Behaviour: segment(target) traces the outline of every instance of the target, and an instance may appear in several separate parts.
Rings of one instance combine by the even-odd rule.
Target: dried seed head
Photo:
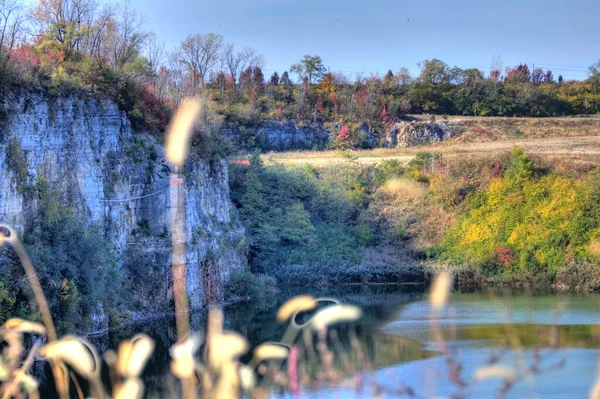
[[[317,303],[313,297],[308,295],[303,295],[301,296],[297,296],[285,302],[279,309],[276,316],[278,321],[283,322],[287,321],[297,313],[309,311],[313,309],[317,306]]]
[[[99,363],[97,355],[93,346],[86,341],[80,338],[72,336],[66,336],[59,340],[48,344],[40,349],[40,355],[46,358],[63,362],[75,369],[79,374],[88,379],[97,376]]]
[[[154,342],[151,338],[144,334],[140,334],[135,336],[130,340],[123,341],[119,346],[118,359],[116,370],[122,376],[129,378],[136,378],[140,376],[147,361],[153,352],[154,350]]]
[[[0,334],[8,330],[19,333],[33,333],[43,335],[47,334],[44,326],[38,323],[31,322],[17,318],[11,318],[5,322],[5,324],[0,327]]]
[[[324,329],[330,325],[341,322],[346,322],[358,320],[361,316],[361,311],[358,307],[346,305],[332,305],[321,310],[312,318],[312,326],[314,330],[319,331]]]
[[[144,389],[143,383],[139,379],[135,378],[128,379],[122,384],[119,387],[116,391],[114,397],[116,399],[138,399],[142,397]]]
[[[255,376],[253,370],[249,367],[244,365],[240,365],[239,369],[239,373],[240,385],[244,391],[248,391],[254,388],[256,383]]]
[[[225,333],[213,336],[209,342],[209,365],[214,369],[219,369],[225,364],[230,362],[242,355],[248,350],[248,345],[245,339],[237,333],[231,332],[223,332]]]
[[[16,231],[9,225],[8,224],[0,223],[0,245],[1,245],[5,243],[11,243],[17,240],[18,238]]]
[[[191,378],[195,372],[195,362],[194,357],[203,340],[199,334],[196,334],[189,337],[183,341],[176,344],[171,347],[170,352],[172,358],[171,369],[172,373],[177,377],[181,379]]]
[[[447,302],[450,292],[452,284],[452,276],[448,272],[444,272],[435,276],[434,282],[433,282],[429,298],[430,303],[434,309],[438,310],[443,308]]]
[[[515,371],[509,368],[498,366],[486,366],[478,369],[474,376],[475,381],[480,381],[489,378],[501,378],[508,381],[513,381],[516,379],[516,375]]]
[[[179,166],[183,165],[188,153],[189,140],[194,127],[194,123],[201,109],[201,104],[199,100],[195,99],[185,99],[182,102],[169,126],[168,131],[166,149],[166,156],[172,163]]]
[[[281,345],[275,344],[270,344],[267,343],[260,345],[255,349],[254,354],[255,358],[259,361],[267,360],[272,359],[278,359],[282,360],[287,358],[289,351],[287,347]]]

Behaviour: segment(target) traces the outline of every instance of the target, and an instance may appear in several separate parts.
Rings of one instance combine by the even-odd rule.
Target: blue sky
[[[305,54],[320,55],[328,68],[355,76],[359,73],[395,71],[405,65],[415,74],[419,72],[417,63],[425,59],[440,58],[451,66],[476,67],[488,72],[493,55],[500,55],[508,67],[522,62],[553,70],[555,77],[561,74],[568,79],[585,79],[587,67],[600,58],[600,0],[594,0],[513,0],[487,1],[459,0],[453,1],[431,0],[412,1],[394,0],[188,0],[132,0],[134,7],[145,14],[147,29],[154,31],[165,41],[168,49],[174,48],[190,33],[218,33],[224,36],[226,42],[233,43],[238,47],[251,46],[264,55],[266,62],[265,74],[287,70]]]

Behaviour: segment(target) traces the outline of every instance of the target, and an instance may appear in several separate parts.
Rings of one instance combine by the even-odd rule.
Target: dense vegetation
[[[406,166],[387,160],[376,166],[365,166],[352,161],[316,168],[275,165],[263,166],[256,157],[249,166],[239,165],[232,167],[232,197],[250,230],[251,264],[255,271],[266,272],[285,282],[290,279],[345,282],[370,281],[413,281],[411,259],[422,259],[424,270],[434,269],[443,264],[480,283],[526,282],[533,279],[539,284],[556,284],[579,289],[600,289],[599,245],[600,235],[600,170],[591,165],[555,160],[532,159],[517,148],[512,153],[484,158],[448,159],[434,153],[420,153]],[[386,253],[394,255],[385,259]]]
[[[319,283],[347,282],[392,281],[401,277],[415,279],[420,278],[409,262],[404,262],[397,249],[402,246],[402,241],[387,235],[370,216],[369,201],[383,174],[396,173],[393,169],[375,171],[356,162],[350,156],[346,163],[324,168],[289,168],[279,165],[266,167],[256,154],[248,165],[234,163],[230,169],[231,196],[249,230],[250,244],[250,265],[254,272],[272,274],[285,283],[293,282],[304,283],[307,279]]]
[[[307,121],[338,121],[344,124],[366,122],[383,128],[409,113],[422,113],[491,116],[554,116],[598,113],[600,109],[600,62],[589,67],[589,78],[583,81],[567,81],[548,70],[530,69],[526,64],[505,68],[497,59],[489,73],[473,68],[465,69],[451,67],[437,58],[422,61],[419,76],[411,76],[406,67],[394,73],[390,70],[383,76],[360,76],[353,80],[342,74],[328,72],[320,56],[306,56],[287,71],[275,72],[269,77],[263,75],[264,58],[251,48],[237,50],[233,44],[226,44],[223,37],[214,33],[191,34],[169,53],[162,42],[151,32],[144,30],[141,15],[127,5],[116,6],[87,0],[40,0],[30,8],[25,0],[13,0],[0,3],[0,15],[6,16],[0,23],[0,93],[26,86],[43,88],[53,96],[71,90],[109,94],[126,111],[136,128],[158,133],[164,129],[171,111],[183,97],[202,94],[218,104],[217,111],[228,121],[250,126],[264,119]]]
[[[465,204],[465,212],[450,229],[439,247],[442,258],[455,262],[480,266],[483,274],[490,276],[517,275],[544,275],[550,279],[563,278],[583,267],[594,274],[598,273],[600,218],[600,170],[596,169],[583,173],[570,170],[557,170],[552,165],[536,164],[518,148],[504,162],[500,162],[482,189],[471,193]],[[598,290],[600,282],[597,275],[594,280],[587,279],[576,282]]]

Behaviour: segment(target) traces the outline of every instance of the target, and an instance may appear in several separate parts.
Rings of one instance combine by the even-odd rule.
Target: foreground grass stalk
[[[170,186],[171,222],[172,256],[173,289],[176,317],[177,332],[179,340],[185,339],[189,334],[189,309],[186,286],[187,284],[187,273],[185,249],[184,214],[184,186],[179,167],[175,165],[175,170],[171,174]]]
[[[185,245],[184,185],[181,170],[188,154],[189,140],[194,127],[194,123],[200,112],[201,104],[196,100],[188,99],[183,101],[169,128],[166,147],[167,158],[174,164],[170,176],[170,186],[169,190],[171,227],[173,292],[174,298],[178,341],[182,342],[190,336],[189,307],[187,289],[187,271]],[[182,382],[183,398],[188,399],[193,399],[197,397],[197,382],[187,377]]]

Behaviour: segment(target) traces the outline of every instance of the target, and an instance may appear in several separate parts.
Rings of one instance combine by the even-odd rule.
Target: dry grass
[[[600,116],[580,117],[548,118],[472,117],[452,116],[448,119],[458,133],[454,138],[444,142],[409,148],[382,148],[344,152],[335,150],[323,151],[296,151],[279,153],[271,152],[262,156],[266,163],[274,162],[293,165],[312,164],[316,166],[347,161],[348,156],[356,157],[357,161],[366,164],[377,163],[385,159],[396,159],[402,162],[409,162],[416,153],[423,151],[433,151],[452,156],[459,156],[464,154],[485,155],[506,151],[515,146],[523,147],[529,154],[586,160],[597,162],[600,154]],[[411,116],[417,120],[430,120],[428,115]]]
[[[600,164],[600,136],[582,136],[578,137],[564,137],[520,139],[479,142],[459,142],[452,140],[445,142],[409,148],[380,148],[368,150],[357,150],[348,152],[358,162],[364,164],[375,164],[387,159],[394,159],[406,164],[414,158],[417,153],[425,151],[436,152],[448,157],[461,157],[466,155],[477,156],[487,156],[507,152],[516,146],[524,148],[528,154],[549,158],[565,160],[571,160],[582,163]],[[262,156],[264,163],[279,163],[289,165],[301,165],[310,164],[317,166],[346,162],[348,158],[347,154],[339,151],[330,150],[328,151],[300,151],[276,153],[270,152]]]
[[[391,179],[386,182],[384,186],[384,190],[386,191],[386,194],[402,198],[406,200],[413,201],[422,198],[427,192],[427,188],[422,184],[406,178],[397,178],[395,179]]]

